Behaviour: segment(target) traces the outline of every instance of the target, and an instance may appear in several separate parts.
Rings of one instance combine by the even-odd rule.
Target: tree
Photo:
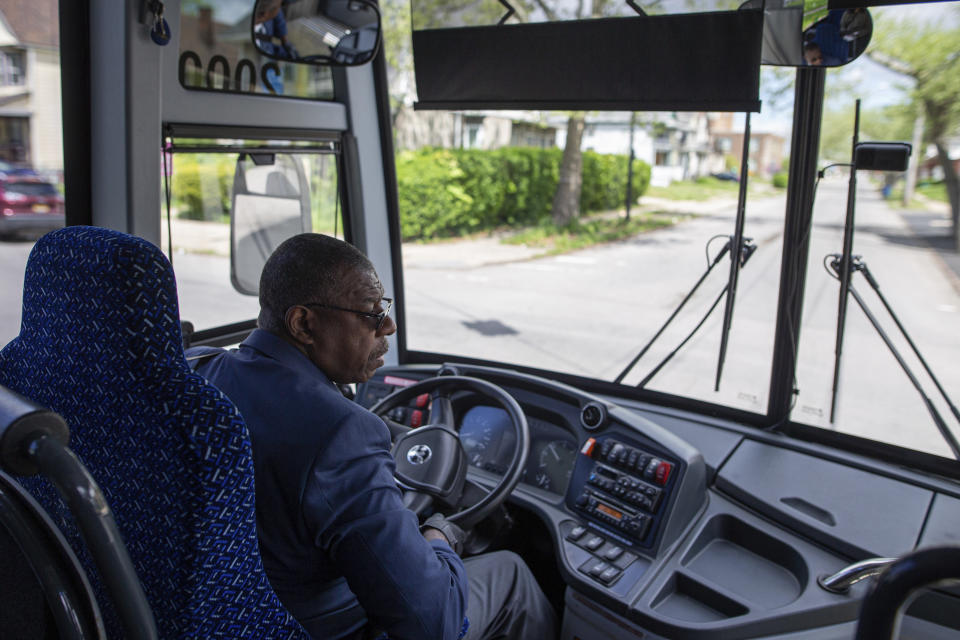
[[[960,251],[960,180],[948,154],[947,137],[956,132],[960,123],[960,27],[950,26],[950,21],[941,21],[935,24],[917,22],[910,20],[883,20],[888,14],[881,13],[875,22],[873,49],[867,53],[874,61],[913,80],[914,84],[912,95],[916,103],[922,107],[925,120],[925,140],[935,145],[939,164],[944,171],[946,189],[951,207],[953,235],[956,250]]]
[[[560,227],[569,224],[580,215],[580,200],[582,184],[582,158],[581,145],[583,133],[585,126],[585,115],[582,111],[570,115],[567,125],[567,136],[561,163],[557,188],[554,195],[551,213],[553,222]]]
[[[569,224],[580,215],[580,200],[582,184],[582,157],[581,146],[585,123],[585,112],[574,112],[569,115],[567,126],[567,134],[560,169],[557,189],[554,196],[551,214],[554,224],[561,226]],[[593,0],[589,9],[585,9],[583,0],[577,3],[573,18],[581,20],[584,16],[599,17],[622,10],[622,6],[610,0]],[[551,22],[564,19],[549,0],[535,0],[536,5]]]

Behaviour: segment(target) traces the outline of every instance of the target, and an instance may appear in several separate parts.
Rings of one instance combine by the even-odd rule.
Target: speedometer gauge
[[[577,451],[573,444],[565,440],[554,440],[544,446],[539,455],[537,473],[537,484],[545,489],[560,493],[565,491],[573,468]]]
[[[482,467],[489,457],[489,453],[496,453],[490,450],[496,435],[493,427],[488,425],[482,425],[469,430],[466,436],[462,431],[460,437],[462,444],[471,464],[478,467]]]

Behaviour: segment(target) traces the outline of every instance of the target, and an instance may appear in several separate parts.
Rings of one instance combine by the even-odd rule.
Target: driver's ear
[[[295,305],[287,309],[284,320],[287,332],[294,341],[300,344],[313,344],[314,340],[311,328],[311,313],[305,306]]]

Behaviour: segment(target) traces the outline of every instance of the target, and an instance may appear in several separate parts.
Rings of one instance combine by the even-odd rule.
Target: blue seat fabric
[[[309,638],[302,628],[282,607],[263,572],[256,536],[252,458],[247,430],[234,405],[220,391],[190,370],[183,355],[175,280],[170,264],[158,248],[139,238],[96,227],[68,227],[43,236],[34,247],[26,268],[21,334],[0,351],[0,383],[63,415],[71,429],[70,445],[104,491],[142,583],[162,638]],[[122,637],[119,623],[70,514],[52,486],[44,478],[20,478],[62,530],[90,576],[111,637]]]

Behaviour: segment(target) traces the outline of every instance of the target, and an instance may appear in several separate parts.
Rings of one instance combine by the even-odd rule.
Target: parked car
[[[0,237],[6,237],[21,233],[42,233],[62,227],[64,223],[64,199],[55,185],[40,178],[29,175],[7,175],[0,179]]]
[[[5,179],[11,177],[16,177],[27,176],[40,178],[41,176],[31,167],[0,160],[0,179]]]
[[[739,182],[739,175],[732,171],[727,171],[723,172],[712,173],[711,176],[719,180],[726,181]]]

